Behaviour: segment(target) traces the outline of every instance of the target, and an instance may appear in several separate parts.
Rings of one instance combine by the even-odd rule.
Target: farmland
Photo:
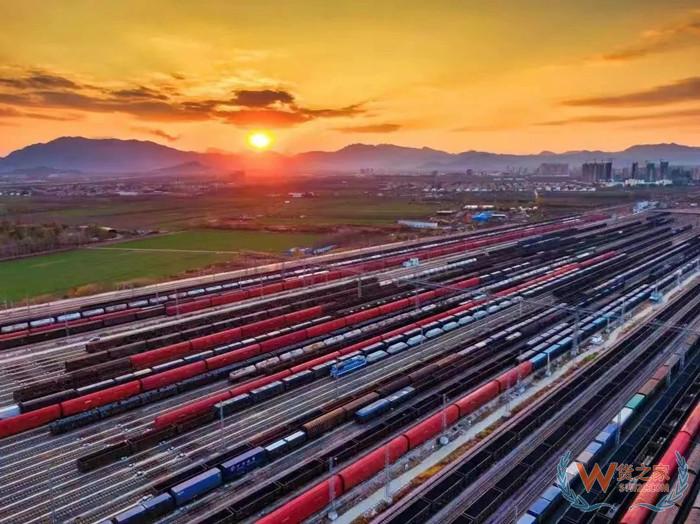
[[[89,248],[4,262],[0,262],[0,301],[18,302],[37,297],[58,297],[77,294],[84,294],[149,283],[194,272],[199,268],[225,264],[229,267],[240,267],[242,263],[238,251],[250,251],[267,252],[277,255],[289,247],[308,246],[320,238],[314,235],[240,231],[195,230],[113,244],[99,248]]]
[[[89,201],[81,200],[50,201],[38,198],[22,200],[0,199],[0,219],[3,214],[21,219],[25,223],[43,223],[55,221],[68,224],[82,224],[89,223],[125,229],[157,229],[178,230],[201,226],[216,220],[235,220],[242,216],[253,222],[263,225],[321,226],[352,225],[369,225],[384,226],[394,224],[400,218],[424,218],[430,216],[439,206],[433,203],[412,202],[405,199],[373,197],[358,193],[335,196],[328,194],[310,198],[290,198],[283,196],[265,196],[242,193],[233,195],[207,195],[193,199],[175,196],[141,197],[122,199],[95,198]]]
[[[262,231],[245,231],[211,230],[202,229],[179,232],[171,234],[112,244],[109,249],[161,250],[176,251],[212,251],[227,252],[243,250],[278,253],[293,247],[309,247],[320,238],[311,234],[277,233]]]

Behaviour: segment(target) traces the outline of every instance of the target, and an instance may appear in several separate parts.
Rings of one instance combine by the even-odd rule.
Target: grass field
[[[5,262],[0,262],[0,301],[21,302],[27,298],[52,296],[57,297],[65,296],[79,288],[83,288],[82,292],[93,292],[118,288],[120,283],[129,282],[148,283],[183,274],[186,271],[234,260],[238,256],[234,253],[215,253],[221,251],[251,250],[278,253],[292,246],[309,246],[318,238],[313,235],[263,233],[240,231],[197,230],[109,245],[109,249],[84,249]],[[209,253],[198,250],[215,251]]]
[[[293,247],[308,247],[318,240],[318,236],[309,234],[278,233],[250,231],[208,230],[190,230],[156,237],[130,241],[111,245],[110,247],[125,249],[192,250],[229,251],[243,250],[272,252],[278,253]]]
[[[229,197],[217,196],[203,196],[193,199],[172,196],[140,197],[131,199],[46,201],[39,198],[25,199],[13,199],[0,197],[0,219],[3,215],[15,217],[25,223],[46,223],[55,221],[70,224],[96,224],[120,228],[180,230],[193,228],[213,219],[234,219],[242,215],[253,216],[260,224],[291,225],[390,225],[403,218],[425,218],[439,208],[438,204],[413,202],[389,198],[381,198],[359,194],[340,196],[324,195],[313,198],[291,198],[284,196],[269,197],[264,195],[249,196],[244,194]]]
[[[364,198],[359,196],[355,198],[328,198],[290,199],[288,204],[283,204],[270,211],[261,222],[268,223],[308,224],[327,225],[349,224],[354,225],[395,225],[398,219],[425,218],[441,207],[437,204],[420,203],[398,200],[368,197]]]

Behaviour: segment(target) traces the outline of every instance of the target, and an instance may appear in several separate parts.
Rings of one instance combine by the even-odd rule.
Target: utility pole
[[[506,417],[510,417],[511,413],[511,393],[510,384],[507,384],[508,388],[505,393],[505,398],[506,402],[505,406],[506,414],[505,412]]]
[[[626,303],[623,297],[623,301],[621,306],[620,325],[623,325],[625,321],[625,305]]]
[[[53,460],[49,460],[48,478],[50,497],[50,505],[51,515],[50,519],[52,524],[57,524],[55,506],[55,501],[53,475]]]
[[[338,518],[335,488],[334,475],[333,475],[335,463],[335,458],[331,457],[329,460],[329,475],[330,479],[329,484],[329,495],[330,505],[331,509],[328,515],[329,520],[333,521]]]
[[[224,422],[223,409],[223,405],[220,401],[219,406],[219,414],[220,436],[220,444],[221,452],[223,452],[225,448]]]
[[[384,467],[385,479],[385,498],[388,503],[392,503],[391,490],[391,477],[390,464],[389,447],[384,445],[385,451],[385,463]]]
[[[447,395],[443,393],[442,398],[442,434],[439,440],[441,445],[445,446],[448,442],[448,438],[446,434],[447,428],[447,417],[446,413],[447,405]]]
[[[579,343],[579,309],[575,306],[575,319],[573,336],[572,349],[572,357],[576,357],[578,355]]]

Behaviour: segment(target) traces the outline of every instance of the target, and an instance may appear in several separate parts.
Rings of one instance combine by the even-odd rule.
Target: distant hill
[[[160,175],[187,175],[208,174],[213,172],[215,170],[210,166],[206,165],[198,161],[191,161],[171,166],[159,168],[149,171],[149,173]]]
[[[40,167],[48,167],[58,170],[76,170],[84,172],[112,172],[119,173],[149,171],[175,165],[198,161],[200,154],[182,151],[148,141],[108,139],[90,139],[79,137],[62,137],[47,143],[31,145],[11,153],[7,157],[0,159],[0,171],[8,172],[13,170]]]
[[[333,152],[323,152],[317,151],[298,154],[295,158],[296,163],[319,169],[355,170],[363,168],[408,169],[414,169],[429,165],[438,165],[449,162],[454,159],[455,155],[442,151],[426,148],[412,148],[387,144],[379,145],[353,144]]]
[[[300,172],[345,172],[368,168],[399,171],[452,170],[492,170],[520,167],[534,168],[545,162],[563,162],[576,166],[588,161],[612,159],[618,167],[636,162],[667,160],[673,164],[700,165],[700,147],[670,144],[635,145],[622,151],[613,152],[597,151],[571,151],[563,153],[542,152],[537,154],[522,155],[469,151],[455,154],[429,148],[413,148],[386,144],[376,145],[354,144],[332,152],[314,151],[287,156],[276,153],[238,155],[215,152],[203,153],[183,151],[148,141],[108,139],[90,139],[79,137],[63,137],[44,144],[35,144],[16,151],[0,159],[0,172],[11,177],[11,173],[69,172],[98,173],[192,174],[239,169],[289,169]]]

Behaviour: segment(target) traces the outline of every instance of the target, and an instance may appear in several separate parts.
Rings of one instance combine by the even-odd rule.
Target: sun
[[[272,143],[273,139],[270,133],[265,131],[256,131],[249,134],[247,138],[249,145],[255,149],[260,150],[264,150],[270,147]]]

